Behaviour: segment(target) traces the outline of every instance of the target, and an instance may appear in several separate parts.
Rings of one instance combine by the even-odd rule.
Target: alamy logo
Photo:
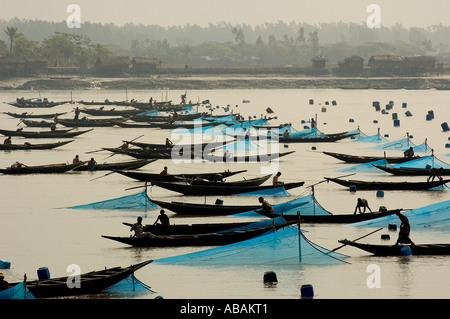
[[[381,9],[379,5],[375,4],[371,4],[367,7],[366,12],[371,13],[368,17],[366,21],[367,25],[367,27],[372,29],[375,28],[381,28]]]
[[[71,13],[68,17],[66,21],[66,23],[67,27],[71,29],[76,28],[81,28],[81,9],[79,5],[75,4],[71,4],[67,6],[66,11],[67,13]]]

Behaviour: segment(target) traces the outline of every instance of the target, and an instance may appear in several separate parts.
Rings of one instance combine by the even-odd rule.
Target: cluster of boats
[[[171,159],[174,154],[218,162],[256,162],[269,161],[293,154],[295,151],[241,156],[214,153],[212,149],[232,143],[251,140],[253,136],[245,134],[225,143],[193,145],[176,145],[141,143],[134,141],[123,141],[126,147],[104,148],[98,150],[130,156],[131,161],[96,164],[86,162],[53,164],[48,165],[11,167],[0,170],[4,174],[47,174],[88,171],[106,171],[124,176],[131,179],[185,195],[206,196],[246,194],[280,189],[289,190],[304,186],[304,181],[266,185],[273,175],[268,175],[236,181],[226,181],[222,179],[246,172],[246,170],[161,175],[137,170],[159,159]],[[147,236],[124,237],[103,235],[103,238],[136,247],[221,246],[243,241],[301,223],[327,223],[348,224],[397,214],[402,209],[384,210],[362,214],[321,214],[291,215],[259,212],[261,205],[243,205],[203,204],[149,199],[153,204],[176,214],[191,216],[225,216],[257,211],[263,220],[258,222],[243,222],[165,225],[144,225],[143,229]],[[8,116],[17,118],[28,127],[54,127],[46,131],[6,130],[0,129],[0,134],[7,136],[17,136],[33,139],[57,139],[72,138],[90,132],[96,127],[117,126],[121,127],[171,129],[182,127],[186,129],[198,128],[198,124],[190,123],[185,121],[201,120],[201,127],[211,127],[240,125],[247,129],[242,118],[234,116],[225,120],[225,116],[214,117],[204,113],[177,112],[187,105],[174,105],[170,103],[111,102],[80,102],[84,105],[103,105],[99,108],[78,110],[91,116],[109,117],[101,119],[60,119],[66,112],[40,115],[6,112]],[[57,297],[78,294],[98,293],[152,262],[149,260],[126,268],[117,267],[87,273],[80,276],[83,289],[67,289],[67,277],[25,282],[28,290],[36,297]],[[348,180],[324,176],[325,181],[331,181],[347,188],[354,187],[358,190],[422,190],[444,185],[450,181],[442,178],[428,182],[391,182]],[[352,137],[358,133],[347,132],[332,134],[323,134],[313,129],[291,135],[290,127],[259,124],[253,127],[263,127],[276,134],[276,140],[283,143],[318,143],[333,142]],[[368,163],[384,159],[391,164],[401,164],[421,157],[356,156],[338,153],[323,152],[327,155],[348,163]],[[402,255],[401,246],[360,244],[353,240],[340,240],[342,244],[356,247],[376,255],[389,256]],[[74,139],[49,143],[2,144],[0,149],[5,151],[22,150],[51,150],[72,143]],[[414,255],[450,255],[450,244],[437,245],[410,245]],[[400,168],[396,171],[390,171],[388,167],[373,164],[377,168],[396,175],[429,175],[429,168]],[[23,108],[53,107],[60,104],[56,102],[23,100],[19,99],[10,105]],[[143,115],[147,111],[169,111],[170,115]],[[128,107],[124,110],[104,109],[106,105]],[[62,125],[70,129],[55,129],[55,124]],[[449,169],[443,169],[440,174],[448,175]],[[86,130],[74,129],[80,127],[91,127]],[[21,283],[10,284],[13,288]],[[275,135],[265,135],[266,139]],[[130,223],[123,224],[131,228]],[[53,122],[45,121],[54,118]],[[205,157],[206,148],[209,152]]]

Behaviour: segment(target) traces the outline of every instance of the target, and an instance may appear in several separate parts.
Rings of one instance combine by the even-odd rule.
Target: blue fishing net
[[[272,206],[274,210],[274,214],[280,215],[282,214],[286,216],[291,215],[297,216],[297,212],[300,212],[300,215],[331,215],[331,213],[324,209],[317,201],[313,194],[294,199],[283,203],[277,204]],[[233,215],[233,216],[246,217],[252,217],[261,216],[256,212],[250,211],[246,212]]]
[[[335,253],[319,246],[309,241],[296,226],[289,226],[276,231],[269,232],[260,236],[247,240],[227,245],[187,254],[159,259],[155,260],[154,263],[173,265],[174,264],[190,266],[203,265],[221,265],[225,266],[232,265],[295,265],[299,264],[312,265],[328,265],[346,263],[340,259],[348,256]]]
[[[132,298],[151,293],[151,294],[155,293],[150,287],[140,281],[132,274],[130,274],[119,282],[107,288],[102,290],[103,293],[113,294],[117,297],[126,298]]]
[[[325,134],[321,132],[316,128],[309,128],[311,129],[307,129],[300,131],[294,132],[291,134],[291,138],[302,138],[321,137],[326,136]]]
[[[151,110],[139,113],[138,115],[149,116],[165,116],[156,109],[152,109],[154,110]]]
[[[435,229],[448,231],[450,224],[450,200],[429,205],[423,207],[402,212],[408,219],[413,230],[427,229],[431,227]],[[400,221],[396,214],[366,221],[346,225],[346,226],[359,227],[388,227],[392,223],[393,223],[400,227]]]
[[[258,144],[252,140],[248,138],[243,140],[235,142],[236,143],[231,143],[224,145],[221,149],[229,151],[256,151],[262,148]]]
[[[357,164],[352,166],[334,170],[334,172],[381,172],[378,168],[374,167],[373,164],[381,166],[386,166],[390,164],[384,159],[380,160],[366,163]]]
[[[385,144],[373,147],[370,149],[376,150],[380,149],[387,150],[405,150],[415,146],[415,145],[408,137],[403,139],[402,139]]]
[[[352,139],[356,139],[355,140],[367,137],[367,135],[360,130],[359,127],[355,130],[353,130],[346,133],[344,134],[347,135],[352,136]]]
[[[417,152],[422,153],[427,153],[432,151],[432,150],[428,145],[427,143],[423,143],[413,147],[413,151],[417,153]]]
[[[105,210],[114,210],[119,209],[126,210],[141,211],[154,210],[160,207],[152,202],[151,202],[146,192],[145,191],[137,194],[125,196],[121,197],[93,203],[82,205],[69,207],[67,208],[74,209],[92,209],[96,210],[100,209]]]
[[[288,196],[292,195],[288,192],[287,193],[286,189],[282,186],[278,187],[274,187],[272,188],[242,193],[236,195],[240,196]]]
[[[15,286],[5,290],[1,291],[0,292],[0,299],[35,299],[35,298],[31,292],[26,288],[25,287],[24,282],[20,282],[22,283],[15,285]]]
[[[447,163],[439,159],[433,155],[429,155],[429,156],[422,157],[417,159],[397,164],[391,166],[395,167],[399,167],[416,168],[422,168],[441,167],[445,169],[446,169],[450,168],[450,164]]]
[[[379,143],[390,142],[385,138],[380,135],[380,134],[376,134],[374,135],[368,136],[358,139],[354,140],[354,142],[358,142],[375,143]]]

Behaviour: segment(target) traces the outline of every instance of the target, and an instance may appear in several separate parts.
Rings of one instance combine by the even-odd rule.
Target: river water
[[[133,222],[141,215],[146,223],[153,223],[159,211],[148,212],[71,210],[63,207],[85,204],[131,194],[130,188],[141,184],[123,176],[106,172],[71,173],[63,174],[19,176],[0,176],[1,212],[0,235],[0,258],[12,262],[11,270],[3,270],[10,282],[21,280],[26,272],[29,279],[37,278],[36,269],[48,266],[51,276],[65,276],[67,265],[78,264],[83,272],[115,266],[125,266],[144,260],[179,255],[203,248],[134,248],[102,238],[101,235],[129,236],[130,230],[121,222]],[[302,265],[288,266],[273,266],[207,267],[150,265],[138,271],[136,277],[151,287],[157,293],[138,298],[192,299],[299,299],[301,285],[312,284],[316,299],[402,299],[423,298],[444,299],[450,297],[450,257],[375,257],[351,247],[345,247],[337,251],[348,256],[346,264],[327,266]],[[225,114],[222,107],[230,106],[234,113],[260,118],[261,114],[275,116],[270,124],[291,123],[299,131],[307,124],[301,123],[317,115],[318,129],[325,133],[336,133],[359,128],[368,135],[376,134],[378,130],[391,141],[403,138],[409,133],[417,146],[426,140],[439,158],[447,162],[449,132],[442,132],[441,123],[450,121],[450,90],[364,90],[314,89],[262,90],[236,89],[232,90],[193,90],[187,92],[187,99],[195,102],[209,99],[214,109],[213,114]],[[77,153],[83,161],[93,157],[99,162],[125,161],[131,158],[106,152],[86,153],[106,147],[117,147],[125,140],[137,139],[143,142],[163,143],[166,137],[176,138],[170,131],[113,127],[99,128],[78,137],[71,144],[49,151],[26,151],[4,152],[0,153],[0,166],[7,167],[17,160],[28,165],[70,162]],[[305,186],[290,191],[291,196],[268,198],[274,204],[309,193],[307,186],[320,182],[324,177],[344,175],[333,170],[349,165],[325,155],[322,151],[380,155],[380,151],[369,150],[373,145],[369,143],[356,143],[348,139],[334,143],[280,145],[280,151],[295,150],[294,154],[282,158],[274,169],[282,172],[284,182],[305,181]],[[334,183],[321,183],[315,187],[315,194],[321,206],[335,214],[353,212],[358,195],[367,198],[372,209],[380,207],[412,209],[450,199],[449,191],[386,191],[383,197],[376,197],[376,191],[352,192]],[[12,102],[18,97],[46,97],[52,101],[71,100],[93,101],[134,99],[145,102],[151,97],[157,100],[171,100],[178,104],[184,91],[140,90],[92,90],[73,91],[2,91],[0,97],[1,102]],[[170,160],[159,160],[144,167],[140,171],[159,172],[166,165],[171,173],[215,171],[225,169],[247,169],[244,178],[260,177],[264,164],[226,163],[174,163]],[[328,249],[338,248],[340,239],[355,239],[371,232],[372,228],[346,227],[342,225],[304,225],[308,240]],[[413,228],[411,236],[416,243],[450,243],[450,232]],[[196,202],[213,202],[217,198],[187,197],[155,187],[149,190],[149,195],[157,199]],[[180,217],[169,212],[172,223],[229,221],[233,217]],[[385,229],[360,241],[376,243],[395,243],[396,233]],[[221,196],[225,204],[257,204],[257,197]],[[33,113],[69,112],[64,117],[72,118],[75,105],[66,104],[50,109],[37,109]],[[21,125],[18,119],[0,113],[0,128],[15,129]],[[263,284],[263,273],[274,270],[280,282],[270,289]],[[406,178],[370,173],[359,173],[353,178],[403,180]],[[374,264],[380,271],[379,286],[373,287],[367,282]],[[395,104],[389,115],[375,111],[372,101],[379,101],[382,108],[391,101]],[[1,110],[19,113],[24,110],[2,103]],[[398,113],[400,127],[393,126],[392,112]],[[380,234],[390,234],[391,241],[381,241]],[[402,155],[401,151],[388,151],[387,156]],[[431,109],[435,118],[427,122],[426,116]],[[22,143],[25,139],[13,138],[13,142]],[[269,106],[274,114],[265,114]],[[404,116],[409,109],[413,116]],[[238,175],[229,180],[243,179]],[[198,111],[210,111],[202,106]]]

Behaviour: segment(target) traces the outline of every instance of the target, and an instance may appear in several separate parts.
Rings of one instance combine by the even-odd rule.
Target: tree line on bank
[[[69,67],[85,67],[94,63],[98,56],[119,55],[156,58],[164,64],[192,65],[201,64],[205,65],[260,66],[283,65],[311,65],[311,59],[316,56],[324,56],[330,65],[356,54],[367,60],[374,55],[390,54],[403,56],[426,55],[435,55],[450,50],[450,27],[439,25],[426,28],[412,28],[406,29],[399,25],[389,28],[371,29],[366,26],[352,23],[331,23],[315,26],[293,23],[270,23],[254,27],[246,25],[233,25],[223,22],[205,27],[194,25],[167,27],[128,24],[120,27],[112,24],[105,25],[86,22],[78,29],[68,29],[65,23],[58,23],[14,19],[10,21],[0,20],[1,33],[0,42],[0,56],[42,57],[48,60],[50,66]]]

